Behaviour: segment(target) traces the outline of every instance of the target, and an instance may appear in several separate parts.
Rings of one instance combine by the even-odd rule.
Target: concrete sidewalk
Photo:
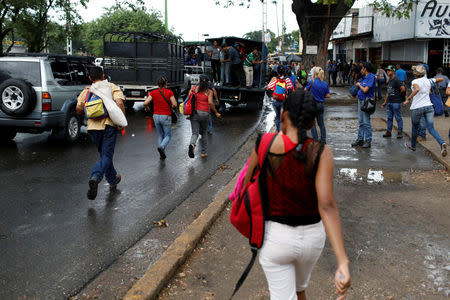
[[[426,149],[437,160],[450,172],[450,139],[449,135],[450,125],[450,117],[439,116],[434,118],[434,127],[443,139],[448,146],[448,155],[443,158],[440,152],[441,150],[440,146],[429,132],[427,130],[427,136],[426,141],[418,141],[418,143]],[[411,139],[411,130],[412,126],[410,117],[403,117],[403,130],[406,135]],[[394,117],[394,128],[391,139],[396,137],[397,123]],[[386,118],[382,119],[386,122]]]
[[[352,286],[348,299],[448,299],[450,288],[447,278],[449,240],[447,231],[450,225],[448,194],[448,172],[438,170],[423,172],[408,172],[400,176],[401,182],[361,185],[335,180],[335,193],[343,224],[345,242],[352,269]],[[235,230],[228,220],[231,207],[226,198],[234,187],[236,176],[201,215],[167,250],[163,255],[129,291],[124,299],[181,299],[229,299],[234,286],[251,257],[248,241]],[[313,273],[307,293],[309,299],[335,299],[333,284],[335,265],[334,254],[328,242]],[[270,299],[265,276],[256,262],[251,272],[235,299]],[[430,138],[421,144],[449,170],[449,157],[442,159],[438,144]],[[435,126],[447,143],[448,139],[449,118],[440,117],[435,119]],[[408,135],[411,130],[410,119],[404,117],[404,131]],[[374,138],[382,138],[380,132],[374,132]],[[384,124],[377,118],[376,123]]]

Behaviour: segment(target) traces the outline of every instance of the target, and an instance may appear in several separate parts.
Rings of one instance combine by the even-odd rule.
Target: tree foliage
[[[42,52],[49,44],[50,38],[54,38],[52,30],[63,28],[65,35],[70,35],[70,26],[61,27],[56,25],[55,21],[62,21],[72,24],[76,24],[81,22],[81,18],[77,11],[79,5],[86,7],[88,0],[73,0],[69,1],[65,0],[1,0],[0,5],[0,37],[3,41],[6,36],[17,37],[25,41],[28,47],[28,52]],[[59,16],[54,21],[51,15]]]
[[[88,53],[98,56],[103,56],[103,38],[106,33],[112,31],[138,31],[161,32],[166,32],[161,14],[159,12],[152,10],[148,10],[145,6],[137,5],[127,2],[129,5],[124,5],[120,3],[107,9],[107,12],[97,19],[83,25],[82,32],[82,41]]]

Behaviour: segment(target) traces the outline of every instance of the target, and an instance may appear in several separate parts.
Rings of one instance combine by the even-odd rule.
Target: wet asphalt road
[[[11,145],[1,145],[0,150],[0,202],[2,206],[0,219],[0,299],[18,299],[23,297],[45,299],[61,299],[72,295],[153,227],[153,221],[162,218],[184,200],[188,194],[209,178],[218,167],[233,155],[255,129],[259,122],[262,111],[251,112],[241,108],[230,109],[223,114],[223,120],[214,120],[214,134],[207,137],[209,141],[209,158],[201,159],[198,152],[195,160],[187,157],[187,150],[191,131],[189,122],[183,116],[175,126],[171,142],[166,151],[168,157],[166,161],[160,161],[157,151],[157,133],[153,126],[151,118],[145,117],[141,104],[136,104],[134,110],[128,111],[129,127],[118,138],[115,153],[115,167],[123,177],[116,192],[110,194],[107,182],[102,181],[99,186],[99,194],[94,202],[86,198],[87,184],[90,174],[90,170],[97,160],[98,153],[86,134],[73,146],[63,146],[48,140],[48,134],[35,135],[19,134]]]
[[[86,136],[74,146],[63,146],[47,141],[47,135],[19,135],[14,144],[0,147],[0,202],[3,207],[0,218],[0,299],[14,299],[33,296],[44,299],[60,299],[72,295],[153,227],[153,221],[163,217],[185,199],[187,195],[211,176],[218,166],[227,160],[256,128],[266,131],[272,127],[274,114],[269,104],[262,113],[249,112],[241,108],[231,109],[226,112],[222,121],[215,121],[213,136],[208,136],[210,149],[208,158],[191,160],[187,156],[187,147],[190,137],[190,123],[182,118],[175,127],[171,143],[167,149],[168,160],[161,162],[156,151],[157,133],[152,127],[151,119],[145,117],[140,106],[136,105],[135,110],[128,114],[130,125],[124,134],[119,137],[116,148],[115,165],[123,179],[115,193],[109,193],[107,184],[100,183],[98,199],[91,201],[86,199],[87,182],[91,168],[97,160],[97,154],[93,145]],[[381,138],[382,131],[374,131],[372,149],[355,149],[348,146],[356,137],[358,124],[355,104],[349,105],[330,105],[326,107],[325,119],[329,132],[328,141],[335,155],[336,173],[344,181],[364,183],[391,181],[402,181],[402,173],[412,169],[428,170],[442,168],[421,148],[412,153],[403,147],[406,137],[402,140]],[[384,116],[384,110],[377,110],[375,117]]]

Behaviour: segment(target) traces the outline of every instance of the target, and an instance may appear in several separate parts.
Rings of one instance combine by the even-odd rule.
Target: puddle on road
[[[391,172],[383,170],[364,169],[348,168],[341,168],[336,172],[335,178],[340,182],[360,183],[375,184],[408,184],[408,172]]]

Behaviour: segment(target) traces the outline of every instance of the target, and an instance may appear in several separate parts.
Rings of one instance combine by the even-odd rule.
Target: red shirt
[[[161,89],[156,89],[150,92],[149,91],[149,95],[152,97],[154,108],[154,114],[171,116],[171,104],[170,98],[174,96],[173,92],[171,90],[163,88],[162,92],[167,100],[167,103],[164,99],[160,93]]]
[[[206,93],[204,92],[200,92],[196,94],[196,99],[195,106],[196,110],[207,112],[209,112],[210,106],[209,107],[208,97]]]

